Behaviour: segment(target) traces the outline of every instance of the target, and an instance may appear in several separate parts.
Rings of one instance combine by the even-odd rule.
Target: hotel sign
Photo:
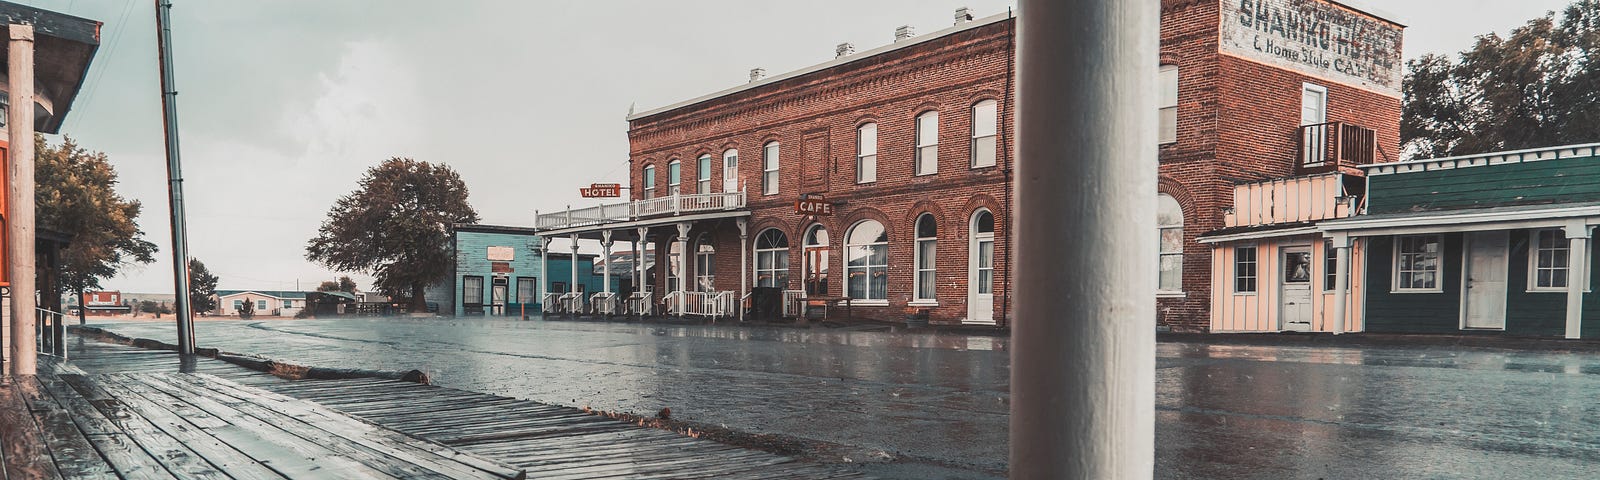
[[[580,196],[587,198],[603,198],[620,197],[621,184],[613,183],[595,183],[588,187],[580,187]]]
[[[1312,76],[1394,97],[1400,97],[1403,72],[1402,50],[1402,27],[1327,0],[1222,0],[1219,49],[1223,53],[1277,67],[1298,71]]]

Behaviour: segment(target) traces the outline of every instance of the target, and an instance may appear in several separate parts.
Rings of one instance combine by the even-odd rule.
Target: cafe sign
[[[834,214],[834,205],[830,203],[823,197],[819,195],[805,195],[796,201],[795,208],[796,214],[803,215],[830,216]]]
[[[621,184],[612,183],[595,183],[588,187],[580,187],[580,193],[582,197],[589,198],[603,198],[620,197]]]
[[[1403,74],[1402,45],[1402,26],[1327,0],[1222,0],[1220,31],[1220,49],[1222,53],[1399,98]]]

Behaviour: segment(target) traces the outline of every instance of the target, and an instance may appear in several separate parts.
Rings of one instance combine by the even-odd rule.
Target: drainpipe
[[[1016,270],[1017,320],[1013,322],[1010,433],[1012,479],[1148,479],[1153,476],[1154,426],[1156,259],[1148,247],[1157,243],[1155,221],[1157,56],[1159,3],[1142,0],[1022,0],[1018,16],[1018,61],[1016,213],[1017,261]]]

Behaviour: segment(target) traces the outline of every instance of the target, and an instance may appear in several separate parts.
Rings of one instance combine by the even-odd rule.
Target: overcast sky
[[[1015,2],[998,0],[620,1],[581,2],[354,0],[174,0],[173,34],[191,253],[205,262],[228,289],[309,289],[335,274],[303,260],[304,247],[336,198],[351,191],[365,169],[393,155],[446,163],[461,173],[484,223],[529,226],[533,210],[587,205],[575,188],[597,181],[626,182],[627,144],[624,116],[633,103],[642,111],[742,84],[755,66],[776,74],[832,59],[836,43],[853,42],[859,51],[890,43],[895,27],[909,24],[922,33],[950,26],[955,7],[970,6],[979,17],[1006,11]],[[87,148],[106,152],[121,174],[120,192],[145,204],[141,226],[163,249],[156,264],[131,267],[106,285],[129,293],[172,290],[164,164],[152,3],[148,0],[22,0],[26,3],[104,22],[101,48],[63,131]],[[1569,2],[1565,0],[1369,0],[1362,3],[1406,22],[1405,57],[1465,49],[1476,34],[1504,31]]]

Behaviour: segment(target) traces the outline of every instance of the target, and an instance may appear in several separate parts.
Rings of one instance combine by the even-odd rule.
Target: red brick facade
[[[789,239],[789,289],[802,289],[805,232],[820,223],[830,234],[828,296],[844,295],[845,274],[842,247],[849,228],[865,218],[882,222],[888,232],[888,306],[857,308],[856,315],[897,321],[916,308],[929,308],[934,323],[958,323],[967,318],[971,216],[981,207],[996,215],[993,317],[1001,326],[1009,322],[1012,141],[1014,20],[984,19],[967,28],[883,53],[863,52],[858,59],[630,119],[629,133],[633,199],[643,199],[643,168],[654,165],[657,196],[668,193],[668,163],[681,161],[683,192],[694,192],[698,156],[712,156],[711,192],[723,191],[722,154],[737,148],[740,181],[748,193],[750,223],[744,240],[732,219],[697,223],[688,239],[707,233],[715,250],[716,289],[739,291],[740,248],[749,249],[762,230],[777,228]],[[1194,242],[1197,235],[1219,228],[1235,182],[1292,175],[1302,81],[1328,87],[1328,120],[1349,122],[1376,129],[1381,147],[1392,157],[1398,149],[1399,100],[1219,53],[1219,10],[1226,0],[1162,0],[1161,63],[1179,66],[1178,141],[1160,147],[1160,191],[1174,197],[1184,209],[1184,295],[1158,299],[1158,322],[1175,330],[1198,331],[1206,329],[1210,294],[1209,250]],[[938,221],[936,307],[912,307],[915,222],[922,213],[931,213]],[[999,100],[999,150],[994,167],[970,168],[972,105],[983,100]],[[913,175],[917,115],[939,111],[938,174]],[[856,183],[856,131],[864,123],[877,123],[877,181]],[[780,143],[779,193],[762,195],[762,146],[774,140]],[[837,210],[832,217],[797,216],[793,205],[801,194],[824,194]],[[667,242],[676,229],[656,228],[652,239]],[[666,291],[665,278],[656,278],[656,291]],[[744,268],[754,268],[753,254]],[[695,269],[683,266],[687,278]]]

